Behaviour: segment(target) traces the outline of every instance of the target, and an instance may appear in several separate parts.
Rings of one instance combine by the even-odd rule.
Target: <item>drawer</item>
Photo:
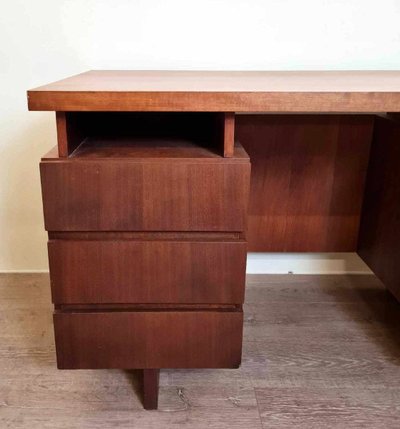
[[[225,241],[135,240],[92,240],[56,239],[48,242],[50,272],[53,302],[57,304],[96,303],[226,303],[243,303],[244,295],[247,244],[244,240]],[[65,237],[72,233],[64,233]]]
[[[101,312],[55,312],[54,317],[57,361],[59,369],[139,368],[237,368],[241,361],[243,315],[241,310],[233,311],[127,311]]]
[[[165,160],[161,162],[152,160],[116,159],[91,160],[68,158],[57,158],[40,162],[45,225],[47,231],[244,231],[245,225],[249,185],[250,162],[246,159],[218,158],[212,162],[198,161],[194,158],[187,161]]]

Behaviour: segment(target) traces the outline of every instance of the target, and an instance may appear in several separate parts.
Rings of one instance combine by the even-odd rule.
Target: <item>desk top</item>
[[[209,71],[90,71],[28,91],[29,110],[81,111],[204,111],[249,112],[400,112],[400,71],[274,71],[268,72],[246,71],[241,72]]]

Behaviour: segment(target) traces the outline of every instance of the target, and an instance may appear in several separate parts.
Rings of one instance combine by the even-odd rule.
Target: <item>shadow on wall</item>
[[[43,225],[42,207],[40,186],[39,163],[41,156],[49,150],[56,142],[56,134],[54,122],[54,113],[28,112],[25,105],[25,110],[17,109],[3,112],[0,116],[0,256],[0,271],[29,270],[47,269],[46,236]]]

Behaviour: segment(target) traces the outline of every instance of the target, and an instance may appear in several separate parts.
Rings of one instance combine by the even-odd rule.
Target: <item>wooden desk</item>
[[[45,225],[49,233],[49,257],[58,364],[59,368],[140,368],[144,370],[145,408],[157,408],[158,368],[179,367],[238,367],[241,355],[246,245],[251,251],[278,252],[358,252],[393,294],[400,300],[400,173],[400,72],[170,72],[90,71],[28,92],[29,110],[56,110],[58,146],[42,159],[41,170]],[[249,197],[250,163],[251,159],[251,184]]]

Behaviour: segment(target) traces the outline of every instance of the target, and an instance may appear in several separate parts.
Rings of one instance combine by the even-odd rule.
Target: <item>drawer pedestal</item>
[[[44,157],[40,165],[45,226],[49,234],[48,248],[52,299],[55,306],[54,323],[58,369],[102,369],[111,368],[143,370],[144,406],[149,409],[157,407],[159,370],[165,368],[238,368],[241,361],[244,293],[247,245],[245,232],[250,173],[250,160],[240,144],[233,145],[233,134],[225,131],[232,126],[233,115],[216,114],[184,115],[98,114],[58,113],[58,128],[67,127],[62,135],[67,156],[61,156],[55,149]]]

